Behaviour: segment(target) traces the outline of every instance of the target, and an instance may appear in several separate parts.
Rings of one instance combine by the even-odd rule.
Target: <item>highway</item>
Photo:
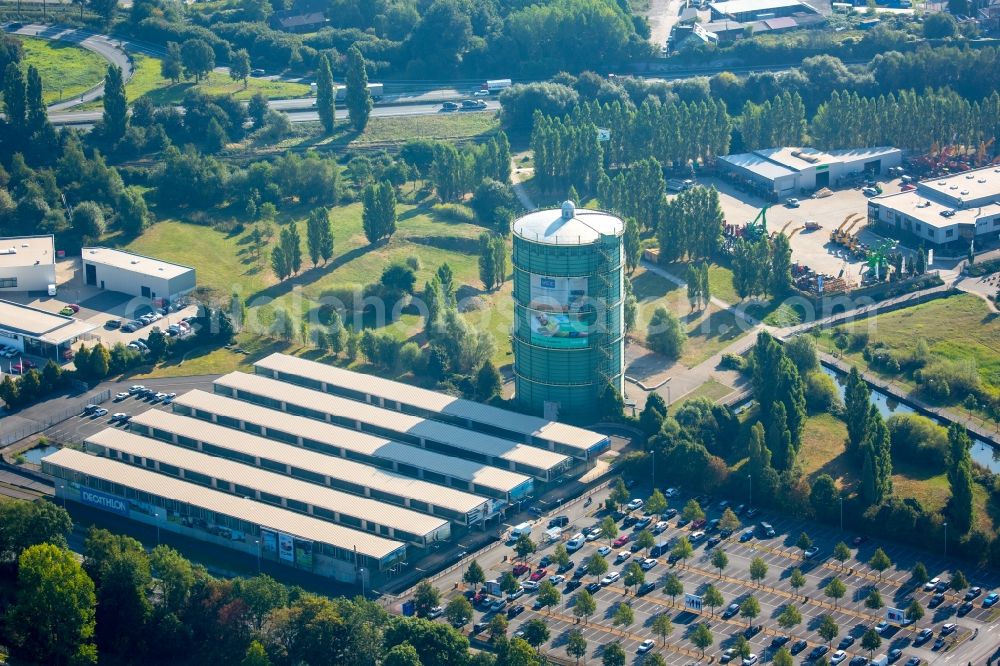
[[[372,117],[396,117],[422,115],[430,115],[440,113],[461,113],[494,112],[500,109],[500,104],[495,100],[488,100],[485,109],[468,111],[444,111],[441,104],[433,103],[409,104],[390,106],[376,106],[371,113]],[[293,99],[275,100],[269,103],[270,108],[286,112],[293,123],[318,121],[318,113],[312,109],[313,98]],[[66,125],[89,126],[101,119],[102,111],[90,111],[50,113],[49,118],[54,125]],[[335,116],[339,119],[347,119],[347,110],[338,108]]]

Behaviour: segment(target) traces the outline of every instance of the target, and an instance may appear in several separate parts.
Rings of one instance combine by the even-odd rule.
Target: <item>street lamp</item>
[[[64,510],[66,507],[66,498],[65,494],[66,490],[66,486],[64,482],[60,482],[62,483],[59,483],[59,488],[61,489],[62,493],[62,503]]]
[[[156,537],[157,545],[160,546],[160,527],[159,523],[160,519],[160,514],[158,510],[154,509],[153,513],[155,521],[156,531]]]
[[[843,495],[839,496],[840,512],[840,529],[842,533],[844,531],[843,520]]]
[[[362,566],[359,570],[361,580],[362,590],[362,598],[366,598],[365,587],[366,570]]]
[[[948,523],[944,521],[943,525],[944,529],[944,556],[947,557],[947,545],[948,547],[947,533]]]
[[[255,544],[257,548],[257,556],[258,574],[262,573],[261,572],[261,544],[260,539],[255,539]]]
[[[752,475],[748,474],[747,476],[748,480],[748,487],[749,491],[748,492],[749,496],[748,503],[748,508],[752,508]]]

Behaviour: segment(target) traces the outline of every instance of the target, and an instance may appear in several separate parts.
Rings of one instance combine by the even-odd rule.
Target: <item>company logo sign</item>
[[[129,516],[129,508],[128,503],[125,499],[98,491],[86,488],[80,488],[80,498],[82,503],[124,516]]]
[[[905,620],[905,614],[903,610],[896,608],[890,608],[892,607],[886,609],[886,617],[887,621],[898,624],[904,624]]]
[[[701,596],[687,593],[685,596],[684,602],[687,609],[694,611],[701,612],[703,607],[703,600]]]

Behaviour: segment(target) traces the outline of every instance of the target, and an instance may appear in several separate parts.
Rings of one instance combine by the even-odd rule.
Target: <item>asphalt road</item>
[[[936,609],[928,609],[931,593],[912,587],[909,570],[915,561],[923,561],[932,575],[948,580],[955,563],[935,554],[886,543],[864,542],[843,566],[829,555],[840,539],[850,544],[855,535],[829,526],[805,523],[768,511],[754,520],[771,522],[778,536],[763,540],[758,529],[755,538],[745,544],[736,540],[743,528],[719,545],[729,556],[729,566],[720,574],[710,563],[711,552],[701,542],[685,565],[670,566],[663,556],[645,577],[656,584],[656,590],[638,599],[618,581],[595,592],[597,611],[586,623],[578,623],[571,610],[576,592],[567,593],[551,611],[533,609],[533,592],[512,603],[526,605],[526,610],[510,622],[511,633],[527,620],[536,617],[547,621],[552,638],[542,649],[565,658],[566,633],[575,628],[581,629],[588,642],[588,659],[599,658],[603,646],[618,639],[637,664],[643,660],[636,651],[642,640],[654,638],[649,627],[654,617],[664,612],[670,615],[675,629],[665,645],[654,648],[672,665],[689,664],[700,656],[687,635],[701,621],[709,624],[715,640],[705,655],[717,658],[747,626],[746,618],[721,619],[722,606],[713,617],[712,608],[696,614],[674,606],[662,592],[663,579],[670,573],[676,573],[687,592],[701,594],[709,582],[721,592],[727,605],[753,594],[761,605],[761,615],[752,622],[765,628],[749,642],[762,662],[770,661],[775,650],[769,648],[775,635],[784,634],[807,641],[809,647],[795,658],[803,663],[810,649],[823,641],[816,632],[820,617],[829,613],[840,627],[833,649],[847,633],[858,638],[847,650],[849,657],[869,655],[860,648],[860,634],[884,618],[884,610],[877,613],[866,608],[863,602],[872,588],[878,588],[887,606],[903,608],[915,597],[927,611],[915,629],[932,628],[936,638],[943,623],[957,622],[956,645],[933,651],[933,640],[921,646],[913,646],[914,628],[894,626],[885,633],[879,653],[898,647],[905,654],[898,664],[913,656],[931,664],[981,664],[1000,644],[1000,629],[991,618],[999,613],[981,608],[981,598],[1000,585],[1000,576],[990,571],[965,571],[972,584],[986,588],[968,615],[956,617],[961,597],[948,591],[945,602]],[[599,523],[602,515],[593,513],[607,492],[597,494],[591,507],[585,509],[581,500],[563,506],[558,513],[568,515],[572,523],[562,531],[567,538],[579,530]],[[511,567],[512,548],[501,546],[476,557],[490,579]],[[775,619],[787,603],[796,603],[804,621],[788,633],[778,626]],[[865,564],[880,545],[897,565],[880,577]],[[821,550],[815,559],[806,562],[793,542],[805,530]],[[619,603],[630,603],[636,617],[629,627],[613,627],[611,617]],[[822,591],[835,575],[847,586],[847,594],[836,606]],[[758,585],[749,581],[749,565],[752,557],[761,557],[769,568],[766,576]],[[465,566],[434,580],[434,585],[452,595]],[[796,594],[787,583],[791,570],[797,566],[805,573],[806,585]],[[607,541],[590,542],[571,557],[578,566]],[[687,528],[677,529],[675,517],[658,541],[691,533]],[[609,571],[621,571],[635,558],[613,565],[615,553],[628,547],[614,548],[608,557]],[[717,498],[705,508],[709,518],[720,516]],[[488,621],[490,613],[477,612],[465,631],[475,622]],[[541,519],[532,536],[539,540],[548,518]],[[551,543],[533,556],[535,562],[555,547]],[[681,509],[687,497],[670,500],[670,506]],[[589,575],[582,579],[585,585],[595,580]],[[636,497],[647,493],[637,489]]]
[[[494,100],[488,100],[486,109],[469,111],[445,111],[441,104],[419,104],[388,106],[376,106],[371,113],[372,117],[396,117],[422,115],[430,115],[442,113],[461,113],[494,112],[500,109],[500,103]],[[294,123],[318,121],[318,113],[312,109],[312,98],[291,100],[275,100],[269,103],[271,107],[288,113],[290,121]],[[55,125],[90,125],[101,119],[102,111],[86,111],[84,112],[66,112],[49,114],[49,119]],[[348,118],[346,109],[337,109],[336,118],[343,119]]]

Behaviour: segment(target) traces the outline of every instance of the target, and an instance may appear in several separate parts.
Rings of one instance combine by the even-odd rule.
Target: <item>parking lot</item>
[[[551,638],[541,649],[565,658],[568,631],[580,629],[588,642],[587,659],[599,658],[604,645],[620,640],[632,663],[643,663],[638,649],[643,640],[656,640],[654,650],[672,664],[689,664],[700,659],[700,652],[690,640],[690,634],[699,623],[708,624],[714,639],[704,656],[718,660],[749,624],[740,614],[723,619],[725,607],[754,595],[761,609],[752,624],[763,628],[749,639],[751,649],[761,662],[770,661],[776,649],[771,642],[778,636],[789,636],[788,647],[805,640],[794,659],[805,664],[812,649],[826,642],[817,632],[822,616],[829,615],[840,629],[827,655],[828,659],[847,635],[855,636],[853,644],[844,646],[845,661],[870,657],[861,646],[861,634],[886,618],[886,608],[873,612],[863,604],[872,589],[879,589],[885,606],[905,610],[914,598],[925,610],[925,617],[911,626],[891,625],[883,634],[878,654],[900,649],[899,665],[914,657],[922,663],[983,663],[997,646],[995,617],[1000,614],[1000,603],[993,609],[982,608],[982,600],[1000,584],[995,572],[964,570],[971,585],[983,587],[968,614],[957,614],[965,593],[944,592],[944,602],[930,609],[933,593],[913,583],[910,569],[921,560],[931,575],[950,581],[953,563],[938,555],[869,539],[852,546],[857,534],[822,525],[804,523],[766,510],[714,548],[725,551],[730,563],[720,572],[713,565],[704,540],[695,545],[691,559],[671,565],[665,553],[644,577],[656,585],[654,590],[638,598],[620,580],[600,587],[594,594],[598,610],[584,621],[573,615],[574,599],[582,587],[566,594],[564,582],[557,585],[563,597],[552,609],[536,608],[533,591],[507,605],[525,605],[525,610],[510,620],[508,633],[514,633],[527,620],[538,617],[547,623]],[[663,593],[663,582],[670,573],[678,577],[686,593],[701,595],[710,583],[722,594],[725,604],[697,612],[684,609],[683,594],[674,602]],[[559,514],[568,516],[571,522],[563,531],[563,541],[582,530],[598,524],[605,514],[597,511],[608,491],[601,492],[586,509],[582,499],[563,506]],[[511,569],[515,555],[511,547],[503,546],[483,554],[478,560],[490,580]],[[461,594],[464,565],[433,583],[448,597]],[[673,631],[663,646],[650,629],[654,618],[665,613],[672,619]],[[789,630],[781,629],[776,618],[789,603],[800,610],[803,621]],[[607,540],[590,541],[571,556],[576,567],[582,566]],[[880,576],[866,563],[881,546],[894,564]],[[801,531],[807,531],[819,552],[807,561],[795,544]],[[627,626],[613,626],[614,611],[623,602],[631,605],[635,621]],[[835,576],[846,586],[846,594],[837,602],[822,592]],[[678,529],[676,516],[656,541],[692,535],[689,528]],[[646,554],[640,551],[623,563],[614,564],[615,554],[629,545],[614,548],[607,558],[609,570],[623,572],[628,563]],[[851,546],[852,557],[842,564],[831,556],[834,545],[841,540]],[[768,568],[760,583],[750,581],[750,562],[759,557]],[[553,551],[555,544],[546,544],[528,559],[533,572],[541,558]],[[805,585],[795,591],[788,580],[796,567],[805,575]],[[493,613],[479,610],[462,631],[469,632],[474,623],[488,622]],[[956,623],[956,628],[936,650],[935,643],[945,623]],[[720,517],[719,498],[706,502],[707,518]],[[775,527],[776,537],[766,539],[758,526],[763,519]],[[540,542],[549,517],[542,517],[531,533]],[[934,633],[931,640],[915,645],[917,633],[928,628]],[[688,498],[682,495],[668,502],[680,512]],[[738,536],[753,526],[754,538],[741,543]],[[582,577],[583,586],[596,581],[592,575]],[[556,574],[554,565],[547,567],[544,576]],[[648,493],[638,489],[633,493],[639,498]],[[486,641],[489,631],[481,631],[479,636]],[[634,534],[633,530],[621,530],[619,534]]]
[[[767,211],[767,228],[770,233],[785,229],[786,235],[791,234],[792,260],[808,266],[818,272],[838,276],[843,269],[845,279],[858,284],[864,262],[848,256],[842,247],[830,242],[830,232],[837,229],[851,213],[865,216],[853,228],[854,233],[860,231],[859,240],[866,245],[877,247],[885,240],[864,229],[867,217],[867,198],[860,189],[847,188],[834,191],[830,196],[818,199],[799,195],[799,208],[791,208],[783,204],[773,204]],[[725,215],[726,223],[741,226],[755,218],[764,204],[764,200],[745,192],[740,191],[721,179],[701,179],[698,184],[715,186],[720,191],[720,202]],[[901,183],[898,179],[879,181],[886,194],[899,192]],[[807,220],[818,222],[820,228],[813,230],[803,229]]]

